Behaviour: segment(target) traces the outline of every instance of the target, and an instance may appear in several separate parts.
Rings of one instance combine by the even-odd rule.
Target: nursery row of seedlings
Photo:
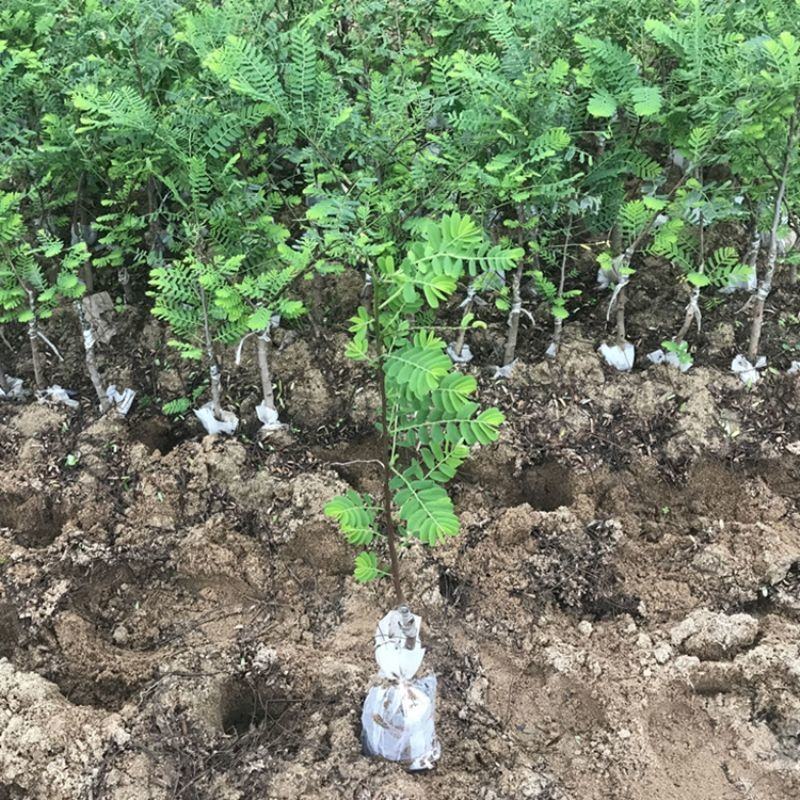
[[[546,355],[557,359],[564,325],[582,295],[575,276],[584,250],[594,257],[615,335],[598,349],[611,367],[631,370],[636,352],[627,337],[625,310],[646,254],[677,276],[688,301],[677,332],[648,358],[688,370],[693,358],[689,337],[705,306],[738,291],[750,292],[751,329],[748,346],[730,366],[747,383],[755,383],[767,361],[760,345],[766,305],[780,268],[795,282],[799,222],[800,56],[793,2],[722,11],[700,0],[686,0],[669,19],[637,18],[626,3],[585,1],[551,16],[511,2],[473,10],[438,3],[422,29],[415,1],[391,11],[395,34],[388,42],[377,18],[356,3],[343,26],[332,2],[301,3],[285,17],[251,3],[126,3],[76,16],[67,0],[48,9],[13,0],[0,18],[0,88],[5,109],[0,168],[0,323],[25,328],[36,393],[41,399],[78,405],[70,391],[47,384],[47,352],[62,357],[46,323],[60,305],[71,304],[101,411],[129,411],[135,388],[119,388],[100,374],[96,350],[110,338],[102,315],[109,305],[145,302],[171,332],[170,345],[209,374],[193,396],[171,399],[165,412],[185,414],[208,386],[210,398],[194,412],[209,433],[234,433],[240,421],[222,405],[221,352],[255,348],[263,396],[256,412],[266,432],[280,428],[269,361],[274,330],[306,314],[296,282],[313,277],[313,304],[323,306],[324,283],[351,269],[365,282],[346,354],[371,368],[382,400],[378,426],[385,438],[385,496],[377,503],[362,497],[334,509],[352,542],[367,543],[393,527],[393,508],[415,536],[433,543],[458,529],[443,487],[473,446],[493,439],[501,416],[474,403],[475,381],[461,366],[471,361],[469,336],[490,303],[507,315],[508,327],[496,378],[511,374],[526,306],[544,303],[553,319]],[[0,392],[12,399],[26,395],[17,360],[0,374]],[[361,575],[377,575],[377,563],[364,554]],[[730,243],[731,231],[748,230],[743,247]]]
[[[547,356],[557,358],[564,322],[581,298],[575,274],[580,248],[591,250],[598,262],[598,285],[610,292],[607,310],[615,334],[599,351],[615,369],[631,370],[636,354],[627,336],[625,310],[644,256],[650,253],[677,275],[688,302],[677,332],[648,358],[688,370],[693,358],[689,337],[714,293],[750,292],[750,341],[730,366],[747,383],[755,383],[767,362],[760,345],[766,305],[781,265],[795,282],[800,208],[794,188],[800,179],[800,51],[792,2],[722,12],[701,0],[686,0],[669,19],[626,18],[631,34],[620,33],[614,2],[596,19],[591,0],[555,19],[516,4],[499,4],[490,11],[435,8],[436,44],[419,52],[420,20],[414,2],[396,16],[396,38],[386,44],[379,26],[358,3],[342,27],[328,1],[281,17],[248,3],[124,4],[76,16],[66,0],[46,9],[12,0],[0,20],[3,116],[0,182],[0,323],[25,326],[34,387],[42,398],[74,405],[72,393],[47,383],[45,353],[61,357],[44,324],[60,303],[71,303],[101,410],[129,410],[134,391],[107,385],[97,366],[102,288],[129,305],[146,295],[153,313],[168,325],[180,356],[206,365],[211,399],[195,412],[210,433],[233,432],[238,420],[222,407],[220,347],[255,347],[264,391],[257,413],[266,430],[279,427],[268,354],[274,327],[306,312],[292,290],[298,279],[356,269],[368,281],[379,268],[390,272],[409,262],[420,276],[429,328],[453,331],[442,347],[458,365],[470,361],[469,334],[489,302],[508,314],[508,331],[496,377],[510,374],[526,303],[545,301],[554,320]],[[430,221],[465,217],[478,221],[487,258],[479,258],[458,240],[425,239]],[[436,320],[442,293],[457,293],[463,317],[455,330]],[[5,397],[22,397],[25,389],[15,359],[0,372],[0,389]],[[185,414],[196,397],[167,402],[166,411]],[[743,247],[730,242],[731,230],[748,230]]]

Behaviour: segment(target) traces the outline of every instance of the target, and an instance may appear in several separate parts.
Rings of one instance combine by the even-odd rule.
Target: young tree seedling
[[[269,360],[272,330],[283,320],[295,320],[306,312],[304,304],[299,300],[288,297],[288,291],[295,280],[310,269],[315,245],[311,239],[296,250],[283,242],[288,236],[288,231],[272,223],[275,249],[267,264],[259,263],[251,270],[244,269],[230,282],[215,290],[215,303],[231,325],[243,325],[247,331],[237,347],[237,364],[243,345],[248,337],[255,336],[257,359],[262,389],[262,401],[256,410],[265,432],[281,428],[275,404],[273,382]]]
[[[361,306],[350,327],[353,334],[346,355],[371,367],[377,383],[381,403],[377,423],[380,432],[382,493],[378,499],[352,490],[326,504],[325,513],[337,520],[348,542],[364,548],[385,539],[390,569],[381,566],[374,550],[366,549],[356,557],[355,579],[362,582],[390,574],[397,604],[404,603],[398,547],[417,539],[432,546],[457,533],[460,526],[445,486],[454,476],[474,445],[490,443],[496,439],[504,416],[494,407],[482,410],[472,398],[478,388],[474,377],[458,372],[446,352],[446,343],[423,323],[425,308],[434,312],[455,293],[459,276],[467,262],[485,263],[501,259],[510,267],[522,252],[489,245],[471,218],[454,213],[437,222],[425,223],[420,240],[414,243],[398,262],[392,253],[379,257],[369,267],[373,288],[371,309]]]

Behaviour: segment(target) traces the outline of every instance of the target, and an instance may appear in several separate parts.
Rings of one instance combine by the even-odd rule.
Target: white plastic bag
[[[666,352],[662,349],[658,349],[648,354],[647,357],[653,364],[660,364],[665,363],[676,368],[685,373],[690,369],[692,365],[691,361],[682,363],[676,353],[671,351]]]
[[[726,285],[719,290],[721,294],[731,294],[737,291],[741,291],[754,292],[757,288],[757,276],[755,270],[751,270],[748,276],[744,278],[738,278],[731,277]]]
[[[8,392],[6,392],[2,389],[0,389],[0,399],[4,399],[15,400],[24,398],[25,392],[22,379],[8,376],[7,380],[8,384]]]
[[[207,433],[211,435],[224,434],[233,434],[237,429],[239,420],[237,416],[232,412],[224,410],[221,413],[222,419],[217,419],[214,413],[212,402],[208,402],[199,409],[195,409],[194,413],[205,429]]]
[[[743,355],[739,354],[733,360],[731,364],[731,371],[739,377],[741,381],[747,385],[752,385],[758,382],[760,378],[759,370],[765,369],[767,362],[765,355],[758,357],[754,365]]]
[[[122,416],[126,416],[130,410],[136,393],[132,388],[125,388],[122,393],[118,392],[116,385],[111,384],[106,391],[106,395],[111,403]]]
[[[57,385],[53,385],[37,393],[38,398],[40,403],[45,403],[49,402],[57,404],[63,404],[70,408],[79,408],[79,402],[71,397],[68,391]]]
[[[414,677],[421,665],[425,652],[419,637],[421,619],[409,611],[407,607],[402,606],[388,613],[378,624],[375,635],[375,657],[380,669],[377,683],[369,690],[362,713],[362,740],[365,753],[403,764],[409,771],[432,769],[442,753],[435,731],[435,713],[436,679],[432,674],[420,679]]]
[[[447,347],[447,354],[455,364],[466,364],[473,360],[473,354],[472,354],[468,344],[463,344],[461,350],[461,355],[458,354],[456,350],[455,343],[450,343]]]
[[[496,380],[505,379],[509,379],[513,372],[518,359],[515,359],[511,362],[503,366],[494,365],[495,372],[492,377]]]
[[[623,346],[616,345],[610,346],[604,343],[600,346],[599,351],[607,363],[619,371],[630,371],[633,367],[635,356],[635,349],[633,343],[625,342]]]
[[[263,400],[256,408],[256,413],[259,420],[262,424],[262,431],[269,432],[280,430],[285,427],[279,420],[279,416],[277,410],[268,406]]]

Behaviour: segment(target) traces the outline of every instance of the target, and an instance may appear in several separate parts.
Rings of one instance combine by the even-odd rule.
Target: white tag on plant
[[[767,360],[765,356],[759,356],[754,364],[749,361],[744,355],[740,354],[733,359],[731,366],[731,371],[740,378],[741,381],[747,385],[751,385],[757,383],[761,377],[759,371],[764,369],[767,364]]]
[[[53,385],[37,393],[37,397],[41,403],[49,403],[62,404],[73,409],[79,407],[79,402],[71,397],[70,393],[58,385]]]
[[[739,278],[732,276],[729,279],[727,284],[718,291],[723,294],[730,294],[736,291],[741,291],[754,292],[757,287],[757,277],[756,273],[753,269],[747,277]]]
[[[635,356],[635,348],[633,344],[626,342],[621,346],[618,345],[610,346],[604,343],[600,346],[599,351],[607,363],[619,371],[630,371],[633,367]]]
[[[473,354],[472,354],[468,344],[463,344],[461,350],[461,355],[458,354],[455,347],[455,343],[450,343],[447,348],[447,353],[453,362],[459,364],[468,364],[473,358]]]
[[[221,410],[221,420],[215,416],[212,402],[208,402],[199,409],[195,409],[194,413],[209,435],[228,434],[233,434],[237,429],[239,420],[237,416],[232,412]]]
[[[106,390],[106,394],[109,400],[120,415],[125,416],[129,413],[137,392],[130,388],[125,388],[122,393],[118,392],[116,385],[110,385]]]
[[[425,652],[420,639],[421,618],[402,605],[386,615],[378,624],[375,635],[375,657],[380,669],[377,683],[370,690],[365,701],[362,716],[362,740],[365,753],[403,764],[409,771],[432,769],[442,753],[435,731],[436,677],[432,674],[420,679],[414,677],[421,666]]]

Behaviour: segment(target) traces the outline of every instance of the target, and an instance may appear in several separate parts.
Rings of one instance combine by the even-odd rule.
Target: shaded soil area
[[[353,553],[321,512],[326,500],[345,489],[376,490],[375,439],[369,423],[376,400],[359,370],[341,357],[341,333],[312,348],[293,332],[285,333],[274,354],[279,406],[291,429],[263,442],[254,437],[258,378],[251,358],[227,387],[246,423],[237,439],[202,438],[192,420],[168,421],[155,411],[161,400],[200,379],[171,363],[151,370],[144,352],[163,352],[163,336],[149,322],[130,320],[144,344],[125,383],[143,386],[144,401],[126,420],[30,404],[0,406],[0,799],[243,800],[266,798],[613,800],[791,800],[800,788],[800,380],[772,374],[750,392],[724,370],[735,339],[725,338],[724,318],[704,341],[712,356],[684,375],[663,366],[610,375],[594,350],[601,331],[588,312],[567,328],[559,362],[539,361],[531,344],[508,381],[492,381],[490,339],[473,342],[483,401],[499,404],[509,419],[499,442],[475,454],[452,489],[463,533],[437,549],[405,548],[400,556],[409,599],[425,622],[426,663],[439,677],[438,729],[445,753],[436,771],[419,776],[360,756],[359,714],[374,669],[371,636],[391,602],[388,585],[357,586],[351,577]]]

